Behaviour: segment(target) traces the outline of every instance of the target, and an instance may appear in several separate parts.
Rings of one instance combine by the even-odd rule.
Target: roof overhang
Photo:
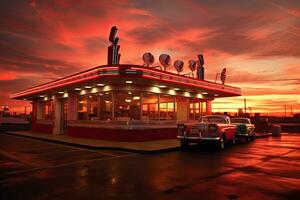
[[[98,83],[102,83],[106,85],[124,85],[126,80],[132,80],[134,85],[143,86],[159,86],[163,85],[169,88],[178,88],[183,91],[185,91],[204,94],[213,98],[223,97],[240,96],[242,92],[240,88],[230,86],[202,80],[200,80],[190,77],[156,69],[137,65],[116,65],[108,66],[106,65],[97,67],[78,73],[44,84],[33,87],[10,95],[10,98],[15,99],[33,99],[46,94],[54,94],[60,91],[74,91],[74,88],[81,87],[88,85],[95,87]]]

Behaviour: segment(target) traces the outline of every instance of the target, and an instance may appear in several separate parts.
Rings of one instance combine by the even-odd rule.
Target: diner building
[[[29,88],[11,95],[11,99],[18,99],[32,102],[32,131],[38,134],[64,134],[76,137],[92,138],[97,139],[120,141],[146,141],[151,140],[176,138],[176,124],[181,121],[198,120],[201,116],[211,114],[212,110],[212,101],[216,98],[228,97],[241,95],[241,89],[227,85],[199,79],[157,68],[149,66],[113,63],[97,67],[84,71],[44,84]]]

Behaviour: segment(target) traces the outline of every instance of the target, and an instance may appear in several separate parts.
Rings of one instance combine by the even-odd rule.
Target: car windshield
[[[231,121],[232,123],[236,123],[249,124],[249,120],[248,119],[236,118],[232,118]]]
[[[226,121],[223,117],[213,116],[204,116],[201,121],[205,123],[218,123],[222,124],[226,123]]]

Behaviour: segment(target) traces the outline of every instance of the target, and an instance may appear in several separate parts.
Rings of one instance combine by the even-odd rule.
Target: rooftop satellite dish
[[[197,66],[197,62],[194,60],[189,60],[188,64],[189,62],[189,68],[193,73],[195,71]]]
[[[178,74],[183,71],[184,63],[184,62],[180,60],[176,60],[174,63],[174,66],[176,70],[178,73]]]
[[[164,68],[164,72],[165,71],[167,70],[165,69],[171,65],[171,57],[169,55],[165,54],[162,54],[159,56],[159,60],[161,64]]]
[[[144,53],[143,56],[144,66],[147,66],[148,67],[154,63],[154,57],[149,51],[148,53]]]

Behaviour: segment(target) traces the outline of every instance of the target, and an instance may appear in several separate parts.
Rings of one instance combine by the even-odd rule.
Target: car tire
[[[185,141],[186,140],[181,140],[180,143],[182,149],[184,149],[184,150],[189,148],[189,142]]]
[[[223,134],[222,138],[221,136],[218,142],[218,148],[219,150],[223,150],[225,147],[225,138]]]
[[[250,142],[251,140],[251,136],[247,136],[246,138],[246,142]]]
[[[232,139],[232,145],[235,145],[236,143],[236,138],[235,133]]]

